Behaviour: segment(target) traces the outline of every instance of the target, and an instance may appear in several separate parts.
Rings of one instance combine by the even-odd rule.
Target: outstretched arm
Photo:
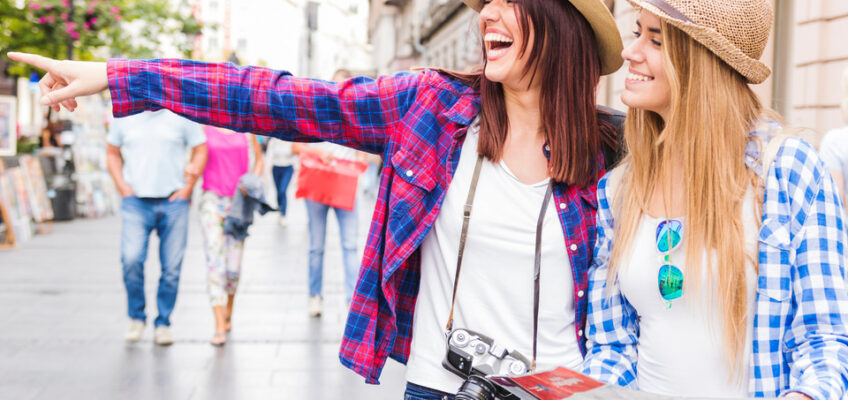
[[[200,123],[223,127],[240,132],[251,132],[292,141],[329,141],[371,153],[382,153],[391,132],[397,131],[397,124],[414,103],[419,87],[425,86],[424,73],[406,73],[375,79],[361,77],[338,82],[296,78],[286,72],[256,67],[240,67],[230,64],[215,64],[181,60],[110,60],[107,64],[99,63],[53,60],[38,56],[18,53],[9,53],[12,59],[32,64],[49,72],[40,83],[44,95],[41,102],[57,108],[60,104],[70,109],[76,108],[75,97],[94,93],[110,88],[114,115],[120,117],[146,110],[167,109]]]

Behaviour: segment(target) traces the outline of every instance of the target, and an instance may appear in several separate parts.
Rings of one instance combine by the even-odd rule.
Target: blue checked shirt
[[[775,397],[790,391],[799,391],[817,400],[844,398],[848,381],[848,291],[846,286],[845,251],[846,237],[841,203],[831,177],[812,147],[800,138],[788,138],[782,144],[766,177],[762,223],[758,237],[759,269],[755,309],[752,325],[752,354],[749,360],[749,395],[756,397]],[[639,321],[637,312],[616,286],[607,288],[606,281],[609,259],[614,240],[614,219],[608,197],[608,176],[598,183],[597,239],[590,274],[587,325],[587,351],[583,372],[603,381],[637,389]],[[763,176],[757,140],[751,140],[746,151],[746,165]],[[769,124],[770,129],[762,129],[751,133],[765,143],[771,138],[776,124]]]

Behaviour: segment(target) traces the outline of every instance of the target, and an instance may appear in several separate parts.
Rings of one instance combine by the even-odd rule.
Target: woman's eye
[[[637,31],[633,31],[633,35],[637,38],[639,38],[641,35],[641,33]]]
[[[654,45],[659,47],[661,46],[661,42],[657,40],[653,39],[652,41],[651,39],[652,44],[654,44]]]

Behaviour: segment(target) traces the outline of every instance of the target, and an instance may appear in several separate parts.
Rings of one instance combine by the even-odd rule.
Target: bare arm
[[[184,169],[185,184],[182,188],[176,191],[169,197],[169,201],[173,201],[177,199],[181,199],[186,200],[190,199],[193,188],[203,171],[208,158],[208,150],[206,144],[204,143],[192,148],[190,160]]]
[[[249,135],[253,152],[255,156],[255,160],[253,172],[254,175],[261,176],[264,169],[264,158],[262,150],[260,145],[256,136],[251,134]]]
[[[308,153],[316,155],[321,158],[322,162],[329,164],[334,158],[331,152],[318,148],[310,147],[303,143],[293,142],[292,145],[292,154],[297,155],[304,153]]]
[[[120,151],[120,147],[109,144],[107,144],[107,168],[116,186],[122,197],[132,196],[134,194],[132,189],[123,178],[122,172],[123,164],[122,156]]]
[[[186,186],[193,187],[203,172],[208,158],[208,150],[206,144],[204,143],[193,147],[190,160],[185,169],[185,174]]]

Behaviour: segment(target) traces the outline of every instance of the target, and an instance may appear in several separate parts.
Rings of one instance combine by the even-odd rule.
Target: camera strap
[[[541,251],[542,229],[546,212],[552,196],[553,180],[551,180],[547,186],[546,192],[537,222],[535,246],[534,271],[533,329],[532,357],[531,372],[535,372],[536,366],[538,324],[540,281]],[[453,330],[453,324],[455,303],[467,234],[474,197],[484,157],[479,153],[477,160],[467,198],[463,211],[463,222],[459,244],[456,271],[450,312],[448,321],[446,325],[446,337]]]

